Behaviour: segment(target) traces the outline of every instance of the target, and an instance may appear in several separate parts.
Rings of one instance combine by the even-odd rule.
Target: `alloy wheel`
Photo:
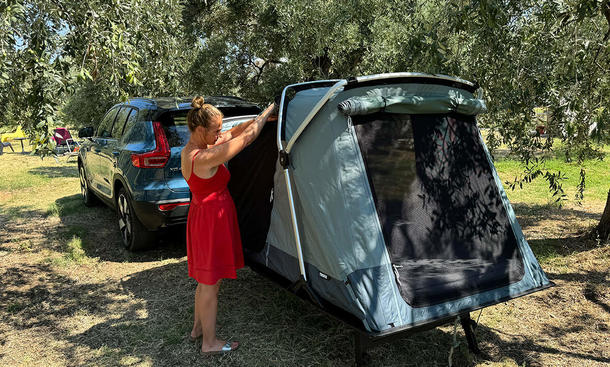
[[[81,165],[79,168],[80,183],[81,193],[83,199],[86,203],[88,200],[88,195],[89,193],[87,181],[85,176],[84,167]]]
[[[117,201],[119,213],[119,227],[124,244],[128,247],[130,244],[132,236],[132,220],[130,206],[127,198],[125,194],[121,193]]]

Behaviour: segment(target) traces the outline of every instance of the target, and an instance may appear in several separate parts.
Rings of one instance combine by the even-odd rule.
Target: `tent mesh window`
[[[424,307],[472,295],[519,281],[524,275],[523,263],[516,239],[502,202],[486,153],[482,146],[474,117],[458,115],[409,115],[381,113],[352,117],[380,222],[402,297],[412,307]]]

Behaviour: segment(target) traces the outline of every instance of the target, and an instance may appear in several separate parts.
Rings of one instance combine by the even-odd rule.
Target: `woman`
[[[274,105],[270,105],[261,115],[254,119],[239,125],[226,132],[221,132],[223,114],[211,104],[204,104],[204,98],[199,96],[192,99],[192,107],[187,116],[188,127],[191,132],[190,140],[181,152],[181,169],[192,193],[192,197],[187,222],[187,253],[189,276],[195,279],[198,283],[195,294],[194,325],[190,335],[192,341],[203,335],[201,354],[223,353],[237,349],[239,343],[219,340],[216,335],[217,296],[222,278],[236,279],[236,270],[244,266],[240,235],[234,204],[226,186],[231,175],[223,163],[228,161],[257,138],[273,109]]]

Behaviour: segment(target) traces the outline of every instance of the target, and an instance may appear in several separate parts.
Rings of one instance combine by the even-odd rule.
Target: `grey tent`
[[[477,126],[475,116],[486,109],[484,101],[474,95],[477,88],[473,83],[452,77],[414,73],[393,73],[339,80],[311,82],[291,85],[283,90],[277,126],[268,123],[259,139],[228,164],[233,177],[229,187],[236,203],[247,261],[251,266],[268,271],[274,279],[304,290],[325,309],[356,321],[351,323],[369,335],[384,335],[438,322],[545,288],[551,285],[526,242]]]

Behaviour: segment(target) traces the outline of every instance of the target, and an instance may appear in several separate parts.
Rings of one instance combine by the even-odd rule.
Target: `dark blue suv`
[[[181,173],[180,152],[189,139],[190,134],[186,121],[186,116],[190,108],[191,98],[135,98],[114,106],[107,112],[93,136],[80,136],[88,138],[79,151],[78,163],[81,191],[85,205],[91,206],[98,198],[117,210],[118,224],[125,247],[130,250],[142,249],[154,245],[157,238],[155,232],[166,227],[186,222],[190,199],[190,191]],[[225,116],[223,127],[228,128],[254,117],[261,111],[258,106],[236,97],[205,97],[205,101],[219,108]]]

